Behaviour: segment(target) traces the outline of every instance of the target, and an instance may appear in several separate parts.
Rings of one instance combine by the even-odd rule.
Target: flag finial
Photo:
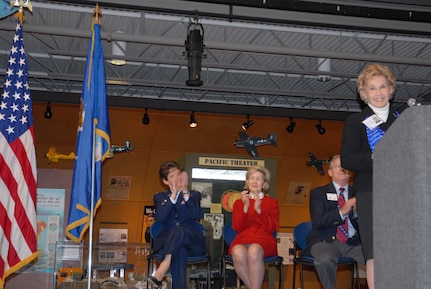
[[[15,1],[10,1],[10,7],[19,7],[17,12],[15,13],[15,17],[20,20],[21,25],[25,20],[24,12],[24,8],[27,8],[31,13],[32,11],[32,5],[30,0],[25,1],[23,0],[13,0]]]
[[[98,3],[97,2],[95,9],[93,11],[93,24],[100,24],[100,18],[102,17],[102,13],[100,8],[99,7]]]

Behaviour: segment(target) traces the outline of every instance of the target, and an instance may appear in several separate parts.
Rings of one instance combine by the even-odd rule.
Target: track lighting
[[[290,122],[289,126],[286,127],[286,131],[289,133],[293,133],[294,129],[296,125],[296,122],[294,122],[292,116],[290,119]]]
[[[52,117],[52,113],[51,109],[50,102],[48,102],[46,108],[45,112],[44,113],[44,117],[47,119],[51,119]]]
[[[247,121],[243,123],[242,124],[242,129],[245,131],[249,129],[254,123],[254,122],[252,119],[251,121],[249,115],[247,115]]]
[[[145,109],[145,112],[143,117],[142,122],[144,125],[148,125],[150,123],[150,119],[148,113],[147,114],[147,109]]]
[[[198,127],[196,126],[198,125],[195,119],[194,112],[192,112],[190,116],[190,122],[189,126],[192,128]]]
[[[316,128],[319,134],[321,135],[325,134],[326,130],[327,129],[323,128],[321,122],[322,122],[320,118],[318,125],[317,123],[316,126]]]

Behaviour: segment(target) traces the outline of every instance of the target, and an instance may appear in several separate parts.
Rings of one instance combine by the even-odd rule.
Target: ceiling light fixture
[[[319,134],[321,135],[325,134],[326,130],[327,129],[323,128],[321,123],[322,123],[321,119],[320,119],[318,124],[316,124],[316,128]]]
[[[318,58],[318,65],[317,70],[320,72],[331,72],[331,59],[329,58]],[[326,74],[320,74],[317,76],[317,80],[324,82],[329,81],[331,80],[331,76]]]
[[[296,125],[296,122],[294,122],[292,116],[290,119],[290,122],[289,126],[286,127],[286,131],[289,133],[293,133],[294,129]]]
[[[126,51],[126,42],[122,41],[112,41],[112,51],[113,59],[111,60],[111,64],[118,66],[122,66],[126,64],[126,60],[124,59]],[[117,33],[125,33],[121,31],[117,31]],[[114,58],[116,57],[120,56],[119,57],[121,58]]]
[[[193,111],[190,116],[190,122],[189,126],[192,128],[198,127],[196,126],[198,125],[195,119],[195,116]]]
[[[46,108],[46,109],[44,113],[44,117],[47,119],[51,119],[53,114],[52,113],[51,109],[50,102],[48,102]]]
[[[142,122],[144,125],[148,125],[150,123],[150,119],[148,113],[147,114],[147,109],[146,107],[145,111],[142,121]]]
[[[194,18],[194,21],[190,20],[187,31],[188,33],[185,43],[188,62],[188,67],[189,77],[187,81],[186,80],[186,85],[191,86],[202,86],[203,82],[201,79],[201,68],[203,55],[204,43],[203,45],[204,34],[204,30],[202,25],[199,21],[197,14]]]
[[[254,121],[252,120],[250,120],[250,116],[248,114],[247,117],[247,121],[241,124],[243,125],[241,126],[244,131],[248,130],[254,123]]]

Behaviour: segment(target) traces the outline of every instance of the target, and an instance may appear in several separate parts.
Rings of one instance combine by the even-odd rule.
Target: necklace
[[[262,193],[261,191],[258,195],[259,200],[260,199],[263,199],[264,195],[263,191]],[[255,195],[254,194],[250,194],[250,199],[255,199]]]

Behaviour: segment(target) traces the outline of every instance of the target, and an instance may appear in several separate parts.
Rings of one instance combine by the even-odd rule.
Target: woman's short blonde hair
[[[357,82],[357,89],[361,99],[367,104],[367,97],[364,92],[365,92],[365,87],[366,83],[371,77],[378,76],[383,76],[387,78],[389,85],[391,89],[390,95],[390,99],[392,99],[394,91],[395,93],[396,78],[392,72],[387,66],[375,63],[377,64],[372,64],[368,66],[362,71],[358,77]]]
[[[263,193],[268,193],[270,188],[270,173],[268,169],[262,166],[253,166],[249,168],[246,175],[246,180],[248,180],[253,173],[258,172],[262,173],[264,180],[263,189]],[[246,190],[250,189],[248,187],[247,181],[244,188]]]

